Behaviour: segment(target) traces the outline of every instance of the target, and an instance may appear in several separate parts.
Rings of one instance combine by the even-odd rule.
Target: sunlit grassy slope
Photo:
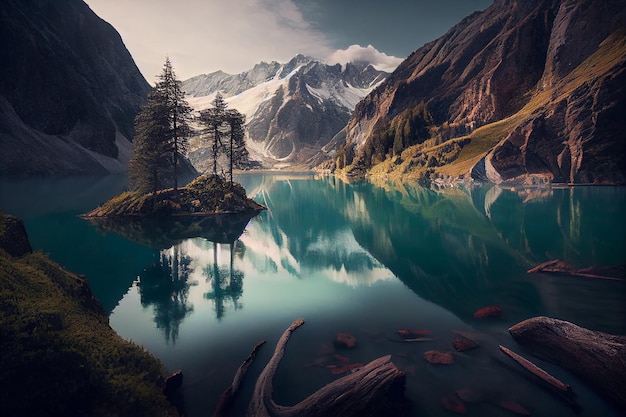
[[[562,79],[548,87],[531,92],[526,105],[516,113],[509,117],[481,127],[466,136],[453,138],[443,143],[435,145],[433,140],[428,140],[423,143],[407,148],[400,158],[389,159],[373,167],[370,171],[371,176],[385,175],[390,177],[417,178],[425,171],[430,169],[438,174],[455,177],[468,174],[471,168],[475,164],[519,126],[554,104],[565,99],[583,85],[606,74],[613,68],[622,64],[626,58],[626,29],[621,29],[614,33],[601,43],[597,51]],[[433,166],[414,164],[417,157],[428,160],[431,155],[437,158],[451,161],[439,166]],[[460,150],[453,146],[455,143],[461,145]]]

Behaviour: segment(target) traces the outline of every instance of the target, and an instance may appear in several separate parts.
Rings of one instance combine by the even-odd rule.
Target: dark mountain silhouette
[[[3,0],[0,4],[0,151],[0,175],[33,175],[103,173],[123,170],[130,155],[130,141],[133,135],[134,118],[150,87],[139,71],[117,32],[113,27],[101,19],[81,0]]]

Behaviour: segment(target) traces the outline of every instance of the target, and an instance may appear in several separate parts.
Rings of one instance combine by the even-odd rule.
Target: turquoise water
[[[167,239],[147,239],[136,226],[107,230],[75,217],[123,190],[127,182],[121,177],[0,181],[1,210],[24,218],[33,247],[42,250],[67,268],[86,275],[95,293],[109,313],[111,326],[122,336],[146,347],[170,370],[182,369],[186,380],[178,399],[188,416],[210,416],[237,368],[259,341],[267,340],[251,370],[233,415],[242,414],[253,387],[253,380],[268,360],[281,333],[298,317],[307,323],[293,334],[274,380],[274,397],[280,404],[292,404],[337,378],[327,366],[342,365],[333,355],[338,353],[362,364],[391,353],[396,364],[407,372],[406,393],[414,405],[405,415],[447,416],[440,399],[463,387],[473,387],[485,397],[483,402],[468,404],[468,415],[513,415],[497,406],[498,400],[515,400],[536,415],[569,416],[575,412],[568,404],[528,379],[498,349],[498,343],[524,354],[507,332],[509,326],[529,317],[547,315],[605,332],[626,334],[626,284],[616,281],[530,274],[525,271],[539,263],[559,257],[577,267],[626,264],[626,188],[614,187],[586,187],[532,192],[503,190],[496,187],[450,188],[436,192],[415,186],[360,182],[348,184],[329,176],[244,174],[237,178],[252,197],[269,208],[248,222],[243,233],[233,242],[216,243],[201,237],[181,238],[160,228]],[[535,362],[573,387],[583,416],[618,416],[618,412],[571,373],[534,358]],[[482,346],[460,354],[451,345],[456,335],[451,330],[469,332]],[[454,365],[435,366],[424,361],[423,352],[434,349],[454,352]],[[398,329],[430,329],[430,342],[398,343]],[[499,319],[475,320],[473,312],[486,305],[499,305],[504,312]],[[340,331],[356,336],[356,348],[336,351],[332,342]]]

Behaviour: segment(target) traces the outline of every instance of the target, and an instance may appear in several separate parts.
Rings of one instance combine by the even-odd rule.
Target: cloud
[[[86,0],[90,7],[102,18],[110,23],[117,29],[140,69],[149,82],[153,82],[162,69],[166,54],[170,57],[178,78],[183,80],[199,74],[222,70],[228,73],[237,73],[247,70],[260,61],[271,61],[286,62],[298,53],[320,57],[328,55],[333,49],[326,35],[312,27],[293,0],[242,0],[234,1],[212,0],[187,0],[178,2],[173,8],[171,0]]]
[[[379,70],[391,72],[404,60],[401,58],[391,56],[379,51],[371,45],[364,47],[357,45],[352,45],[345,49],[341,49],[334,52],[326,58],[326,62],[331,65],[338,64],[344,65],[349,62],[353,62],[357,61],[369,63]]]

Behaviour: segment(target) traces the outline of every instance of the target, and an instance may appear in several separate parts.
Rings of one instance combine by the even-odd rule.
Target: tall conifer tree
[[[217,176],[217,162],[219,150],[222,146],[222,138],[225,134],[226,113],[227,105],[222,95],[218,92],[212,103],[214,107],[201,111],[200,116],[200,120],[206,127],[206,132],[207,136],[212,142],[213,174]]]
[[[169,162],[170,144],[168,140],[170,131],[169,111],[159,90],[153,90],[148,94],[147,101],[135,119],[135,127],[136,133],[133,141],[134,145],[133,156],[129,163],[129,177],[132,187],[138,191],[144,193],[152,192],[155,201],[157,191],[165,186],[165,182],[171,173],[171,166]]]
[[[168,139],[170,146],[171,161],[173,168],[173,175],[174,189],[176,190],[178,186],[178,170],[180,155],[184,154],[187,148],[188,141],[191,130],[189,124],[192,109],[186,101],[181,81],[177,79],[169,57],[167,57],[162,71],[158,78],[159,80],[156,84],[155,89],[163,99],[168,110],[169,128]]]
[[[230,130],[229,150],[228,154],[230,163],[229,166],[230,181],[233,182],[233,167],[242,168],[248,166],[249,159],[249,155],[245,145],[245,132],[244,128],[245,120],[245,116],[235,109],[228,109],[226,113],[226,117]]]

